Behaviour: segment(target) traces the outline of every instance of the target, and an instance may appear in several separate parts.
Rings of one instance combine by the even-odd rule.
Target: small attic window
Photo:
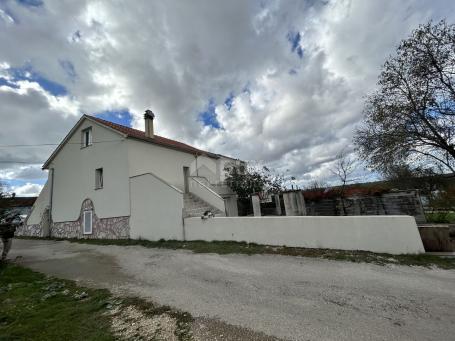
[[[83,130],[82,129],[82,134],[81,138],[82,142],[82,147],[87,147],[92,145],[92,128],[90,127]]]

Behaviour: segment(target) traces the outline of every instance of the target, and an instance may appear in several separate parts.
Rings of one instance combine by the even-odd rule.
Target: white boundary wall
[[[382,253],[399,254],[407,254],[424,253],[424,247],[414,218],[410,216],[345,216],[341,217],[323,216],[289,216],[287,217],[218,217],[205,220],[198,218],[185,218],[184,225],[186,240],[224,241],[241,241],[269,245],[314,248],[323,248],[347,250],[362,250]]]
[[[155,241],[161,239],[172,239],[183,240],[182,224],[183,194],[179,189],[167,183],[163,180],[155,175],[150,173],[136,176],[130,178],[130,191],[131,205],[130,228],[130,238],[141,238]]]

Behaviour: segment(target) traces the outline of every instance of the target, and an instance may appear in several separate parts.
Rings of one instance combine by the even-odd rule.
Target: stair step
[[[190,193],[184,193],[184,209],[186,217],[201,217],[204,213],[208,211],[212,212],[216,216],[224,216],[225,214],[218,209],[212,206],[200,198]]]

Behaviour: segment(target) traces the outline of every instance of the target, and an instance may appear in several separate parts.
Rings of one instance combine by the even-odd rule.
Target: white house
[[[180,239],[184,238],[183,218],[202,215],[207,209],[221,216],[237,216],[236,195],[224,184],[225,176],[224,168],[228,164],[240,164],[239,160],[201,150],[180,142],[155,135],[153,127],[154,114],[147,109],[145,116],[145,132],[86,115],[80,119],[42,167],[48,170],[48,179],[24,226],[19,229],[18,235],[62,237],[60,238],[113,238]]]

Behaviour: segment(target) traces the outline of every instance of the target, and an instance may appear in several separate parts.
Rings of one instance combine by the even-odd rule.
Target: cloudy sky
[[[86,113],[143,129],[142,114],[146,108],[156,112],[156,133],[213,151],[247,160],[257,160],[298,179],[302,185],[316,178],[330,181],[333,160],[340,150],[350,150],[353,131],[361,119],[364,96],[373,90],[381,66],[400,41],[421,23],[444,18],[455,23],[455,3],[451,0],[424,0],[282,1],[206,0],[180,1],[0,0],[0,180],[21,196],[38,193],[47,175],[41,169],[41,165],[82,114]]]

